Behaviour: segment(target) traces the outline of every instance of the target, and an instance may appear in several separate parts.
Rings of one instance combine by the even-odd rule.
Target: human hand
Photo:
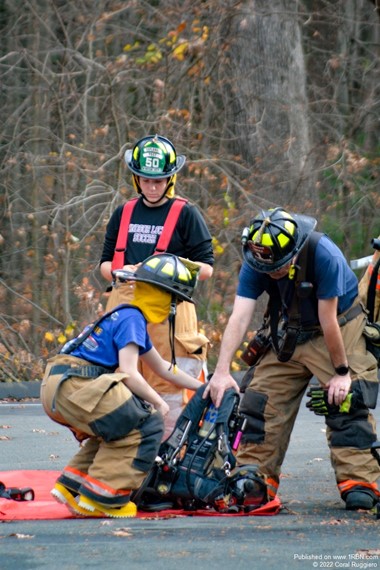
[[[154,406],[157,411],[160,412],[163,417],[164,417],[169,414],[170,409],[169,405],[163,400],[161,400],[163,401]]]
[[[206,387],[203,393],[203,399],[209,398],[210,396],[216,408],[220,407],[225,391],[232,387],[239,394],[239,388],[237,383],[229,373],[226,374],[222,373],[214,372],[209,381],[206,385]]]
[[[347,396],[350,390],[351,386],[351,378],[349,373],[344,376],[339,375],[335,374],[329,381],[326,386],[328,390],[328,403],[332,405],[341,405]]]
[[[343,401],[338,405],[329,403],[328,398],[328,392],[326,388],[314,386],[310,388],[306,395],[310,399],[305,406],[317,415],[325,416],[340,413],[348,413],[355,402],[354,394],[350,391]]]
[[[124,265],[122,269],[126,271],[134,273],[141,264],[142,263],[138,263],[136,264],[132,264]]]

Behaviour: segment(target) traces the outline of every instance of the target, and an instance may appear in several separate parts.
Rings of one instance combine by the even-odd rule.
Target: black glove
[[[328,395],[327,390],[321,387],[311,387],[306,395],[310,400],[306,403],[306,407],[308,408],[317,415],[325,416],[330,415],[335,415],[339,413],[348,413],[355,404],[355,393],[350,392],[340,406],[338,405],[328,403]]]

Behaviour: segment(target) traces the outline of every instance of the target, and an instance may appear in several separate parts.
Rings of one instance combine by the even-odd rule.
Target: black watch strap
[[[349,370],[348,366],[344,365],[341,365],[335,368],[335,373],[340,376],[344,376],[348,374]]]

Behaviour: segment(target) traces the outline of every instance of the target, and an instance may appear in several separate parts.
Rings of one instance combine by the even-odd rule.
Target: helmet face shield
[[[272,249],[269,247],[262,246],[255,244],[252,240],[248,240],[247,246],[252,253],[252,255],[263,263],[267,263],[268,266],[274,263],[274,255]]]
[[[248,235],[243,247],[243,255],[248,264],[254,269],[260,272],[269,273],[277,271],[292,261],[293,257],[299,252],[308,237],[315,227],[316,223],[315,219],[308,216],[288,213],[280,208],[276,208],[268,211],[263,211],[251,221]]]

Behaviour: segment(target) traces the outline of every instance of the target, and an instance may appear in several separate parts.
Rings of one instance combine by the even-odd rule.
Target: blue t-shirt
[[[152,344],[149,336],[147,332],[147,322],[141,311],[133,307],[125,307],[112,312],[108,317],[101,321],[92,333],[75,349],[69,354],[87,360],[95,364],[114,369],[118,368],[119,360],[118,354],[119,350],[132,343],[138,346],[140,356],[152,349]],[[75,341],[75,338],[64,345],[61,352],[65,353],[67,348]],[[81,334],[88,330],[87,326]]]
[[[317,299],[330,299],[338,297],[338,315],[350,308],[358,293],[358,281],[355,275],[349,266],[341,250],[324,234],[318,242],[315,252],[314,265],[314,278],[313,287],[315,295]],[[254,299],[258,299],[264,291],[268,292],[273,290],[273,283],[277,284],[279,293],[284,292],[287,286],[288,280],[287,276],[279,280],[271,279],[268,274],[258,272],[253,269],[244,261],[240,271],[237,292],[238,296]]]

